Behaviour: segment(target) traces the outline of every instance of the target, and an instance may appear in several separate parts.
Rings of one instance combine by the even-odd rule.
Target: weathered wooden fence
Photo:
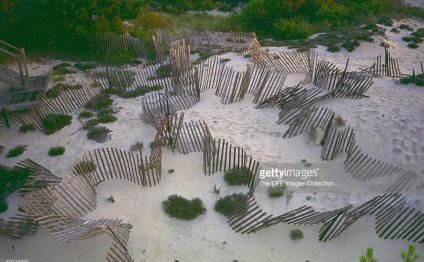
[[[376,60],[371,67],[364,69],[363,70],[372,74],[382,76],[388,76],[398,78],[402,77],[403,75],[400,70],[399,63],[397,59],[393,58],[385,46],[384,58],[381,54],[376,58]]]

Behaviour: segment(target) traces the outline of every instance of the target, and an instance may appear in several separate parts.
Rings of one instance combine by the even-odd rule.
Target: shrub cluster
[[[65,152],[65,148],[61,146],[57,146],[55,147],[51,147],[48,152],[48,155],[51,156],[57,156],[61,155]]]
[[[197,198],[194,198],[190,200],[175,194],[170,196],[166,200],[162,202],[163,208],[166,213],[172,217],[179,219],[186,220],[191,220],[196,218],[200,215],[206,212],[206,209],[201,199]]]
[[[251,172],[248,168],[244,167],[238,168],[237,167],[225,172],[224,176],[224,180],[230,185],[234,186],[235,185],[243,185],[249,181],[251,176]]]
[[[235,211],[239,210],[240,212],[247,211],[248,207],[248,203],[247,201],[248,199],[246,195],[241,193],[236,193],[223,197],[222,199],[222,197],[218,199],[216,203],[215,202],[214,210],[222,214],[227,217],[229,217],[235,214]]]
[[[16,167],[10,168],[6,166],[0,165],[0,213],[5,212],[8,207],[6,199],[7,199],[8,195],[20,188],[26,181],[30,173],[29,169]]]
[[[72,116],[63,114],[52,114],[45,116],[42,120],[42,122],[43,132],[48,135],[52,134],[60,130],[64,127],[71,124],[72,120]]]
[[[412,76],[401,78],[400,81],[403,84],[411,84],[409,83],[415,84],[415,85],[424,87],[424,73],[420,74]]]
[[[16,157],[20,155],[25,151],[27,146],[23,145],[18,145],[14,147],[15,148],[10,149],[6,156],[7,158],[11,158]]]

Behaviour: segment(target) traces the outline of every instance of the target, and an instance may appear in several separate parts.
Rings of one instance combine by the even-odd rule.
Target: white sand
[[[207,178],[201,171],[202,153],[192,153],[186,156],[164,150],[163,163],[163,179],[156,188],[142,188],[125,181],[108,181],[98,186],[98,208],[84,218],[121,218],[133,225],[128,246],[131,255],[137,261],[233,261],[302,261],[357,261],[369,246],[374,246],[376,257],[383,262],[400,261],[399,252],[407,248],[407,242],[399,240],[382,240],[375,234],[373,217],[362,218],[336,239],[327,243],[318,242],[318,226],[299,227],[305,232],[305,239],[296,242],[289,239],[289,231],[295,227],[283,223],[251,235],[236,234],[228,226],[224,217],[212,210],[217,196],[209,191],[214,183],[222,187],[220,196],[236,192],[246,192],[244,187],[231,188],[225,185],[220,172]],[[410,85],[397,85],[389,78],[375,79],[375,83],[368,92],[369,99],[356,100],[340,99],[323,102],[347,119],[347,124],[355,129],[358,143],[362,150],[379,159],[406,167],[422,170],[424,161],[424,89]],[[306,143],[305,134],[287,140],[281,137],[288,127],[276,124],[278,109],[254,109],[251,96],[247,95],[243,102],[223,106],[211,90],[202,93],[200,102],[186,112],[186,120],[205,120],[214,137],[227,139],[231,144],[244,147],[249,155],[260,161],[299,162],[301,158],[313,162],[320,162],[321,146]],[[110,141],[100,144],[86,139],[86,131],[80,130],[81,124],[74,113],[73,123],[50,137],[38,132],[22,134],[15,128],[0,131],[0,144],[5,146],[5,152],[18,144],[29,145],[23,155],[16,158],[6,159],[3,154],[0,158],[1,164],[12,165],[25,158],[30,158],[51,170],[58,176],[65,176],[83,152],[100,147],[115,147],[127,150],[135,141],[143,141],[146,146],[154,139],[155,130],[139,120],[138,115],[141,111],[140,98],[130,99],[115,98],[113,107],[118,110],[118,122],[105,125],[113,130]],[[63,243],[53,238],[42,228],[37,235],[14,241],[0,237],[0,258],[29,259],[33,261],[104,261],[110,241],[106,236],[73,243]],[[187,197],[201,197],[207,208],[207,213],[190,222],[180,221],[168,217],[161,209],[161,202],[174,193]],[[322,47],[318,47],[319,55],[343,68],[347,57],[351,57],[349,69],[354,70],[370,66],[377,55],[383,52],[378,38],[375,43],[364,43],[352,53],[345,51],[330,54]],[[402,70],[410,71],[424,60],[424,44],[417,50],[407,49],[405,43],[400,40],[405,33],[399,35],[387,32],[392,57],[399,57]],[[334,198],[330,195],[314,195],[311,201],[306,202],[305,196],[298,194],[291,200],[289,208],[305,204],[310,204],[321,210],[335,208],[351,203],[359,204],[371,197],[360,195]],[[258,193],[257,198],[262,208],[274,214],[283,213],[286,208],[286,199],[272,200]],[[237,70],[244,70],[248,60],[233,53],[221,55],[231,59],[227,66],[235,66]],[[47,155],[48,148],[56,145],[66,146],[65,155],[53,158]],[[48,66],[31,65],[32,75],[48,69],[57,61]],[[286,86],[297,84],[302,75],[289,75]],[[423,27],[422,23],[415,21],[406,21],[416,27]],[[112,204],[106,200],[112,194],[117,202]],[[279,51],[287,49],[271,47],[270,51]],[[424,255],[424,247],[418,246],[418,252]],[[169,175],[166,170],[175,168],[175,173]],[[418,208],[423,202],[416,203],[411,200]],[[12,206],[7,215],[14,213]],[[75,81],[80,81],[77,74]]]

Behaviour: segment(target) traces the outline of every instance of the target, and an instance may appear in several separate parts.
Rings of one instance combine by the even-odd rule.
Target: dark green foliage
[[[107,140],[108,136],[109,133],[112,132],[111,130],[103,126],[93,126],[89,128],[88,127],[87,137],[88,139],[93,140],[94,140],[99,143],[104,142]]]
[[[329,46],[327,49],[327,51],[331,52],[334,53],[332,52],[337,52],[341,50],[339,46],[335,45],[331,45],[333,46]]]
[[[343,47],[350,52],[355,51],[353,50],[361,44],[355,39],[351,39],[349,40],[348,40],[344,42],[343,42],[341,46]]]
[[[242,168],[234,168],[224,173],[224,180],[230,185],[234,186],[235,185],[243,185],[249,181],[251,176],[251,173],[249,169],[245,167],[240,167]]]
[[[79,113],[78,117],[81,119],[85,119],[90,118],[93,116],[93,113],[89,111],[81,111],[83,112]]]
[[[98,125],[96,124],[100,124],[99,123],[97,119],[89,119],[83,126],[84,131],[85,130],[88,130],[93,127],[96,126]]]
[[[419,46],[415,43],[410,43],[406,46],[409,48],[413,49],[417,49],[418,47]]]
[[[92,98],[86,103],[84,107],[88,110],[99,111],[110,108],[113,103],[113,101],[110,97],[110,95],[101,93],[101,94],[98,95]]]
[[[171,65],[169,64],[163,64],[165,65],[160,65],[156,71],[156,76],[157,78],[161,78],[170,77],[171,75]]]
[[[412,29],[409,25],[405,24],[401,24],[399,27],[400,29],[409,31],[413,31],[413,27]]]
[[[306,21],[301,19],[291,20],[283,20],[283,19],[278,21],[274,24],[275,30],[275,37],[278,39],[300,39],[305,38],[312,34],[313,30],[312,26]]]
[[[78,63],[74,64],[74,67],[77,68],[77,69],[82,71],[86,71],[96,68],[96,64],[94,63]]]
[[[235,214],[235,211],[239,210],[240,213],[247,211],[248,207],[247,196],[241,193],[235,193],[222,198],[222,197],[218,199],[216,203],[215,202],[214,210],[222,214],[227,217],[229,217]]]
[[[144,146],[143,142],[137,141],[137,142],[132,145],[131,144],[130,151],[141,151],[144,147]]]
[[[152,149],[158,146],[156,142],[157,141],[152,141],[149,145],[150,148]]]
[[[377,24],[378,23],[385,26],[392,26],[394,22],[393,21],[390,17],[384,16],[382,17],[381,17],[377,20]]]
[[[55,75],[60,75],[76,73],[76,71],[70,68],[71,66],[70,64],[66,63],[62,63],[57,65],[52,68],[52,74]]]
[[[399,33],[400,31],[396,28],[392,28],[390,31],[394,33]]]
[[[20,126],[19,132],[24,133],[26,133],[30,131],[34,131],[36,130],[34,126],[35,125],[29,124],[24,124]]]
[[[424,73],[413,76],[405,77],[400,79],[400,82],[403,84],[410,84],[410,83],[414,84],[418,86],[423,86],[424,88]]]
[[[169,169],[168,172],[170,174],[174,173],[176,171],[173,169]]]
[[[108,110],[101,110],[97,115],[97,119],[96,117],[97,123],[111,123],[116,121],[118,119]]]
[[[23,145],[18,145],[14,147],[15,148],[10,149],[6,156],[6,158],[11,158],[16,157],[20,155],[25,151],[27,146]]]
[[[118,95],[119,97],[124,98],[133,98],[144,95],[147,93],[160,90],[162,89],[162,86],[150,86],[152,87],[146,86],[140,86],[142,87],[137,87],[136,89],[129,91],[124,92]]]
[[[49,156],[58,156],[64,154],[65,150],[65,148],[61,146],[56,146],[58,147],[51,147],[48,152]]]
[[[8,195],[12,193],[21,187],[27,180],[30,173],[29,169],[16,167],[10,168],[6,166],[0,165],[0,213],[1,213],[7,210],[7,203],[6,198],[7,200]]]
[[[95,171],[97,167],[95,163],[92,161],[82,161],[78,163],[74,166],[74,168],[78,175],[82,175],[90,173]]]
[[[285,192],[286,186],[284,185],[280,185],[282,186],[272,186],[267,189],[268,196],[272,198],[277,198],[283,196]]]
[[[304,238],[303,232],[299,229],[293,229],[295,230],[291,230],[290,233],[290,238],[293,240],[299,240],[303,238]]]
[[[52,114],[45,116],[42,120],[42,125],[44,133],[48,135],[60,130],[64,127],[71,124],[72,120],[72,116],[63,114]]]
[[[198,198],[194,198],[190,200],[177,195],[171,195],[164,201],[162,203],[163,208],[166,213],[172,217],[179,219],[186,220],[191,220],[206,212],[206,209],[203,204],[202,200]]]
[[[8,208],[8,205],[6,201],[0,201],[0,213],[1,213],[5,212]]]
[[[135,77],[135,72],[131,71],[123,70],[118,70],[113,72],[107,75],[110,82],[110,85],[114,88],[121,89],[126,88],[132,85],[134,81]]]

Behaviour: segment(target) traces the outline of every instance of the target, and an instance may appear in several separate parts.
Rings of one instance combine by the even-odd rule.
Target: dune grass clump
[[[19,132],[24,133],[26,133],[30,131],[35,131],[36,129],[33,124],[24,124],[20,126]]]
[[[90,111],[81,111],[83,112],[79,113],[78,118],[83,119],[87,119],[93,117],[93,113]]]
[[[97,123],[111,123],[116,121],[117,119],[117,117],[113,115],[110,111],[111,110],[101,110],[97,115],[97,119],[96,117]]]
[[[160,65],[156,70],[156,77],[159,78],[163,78],[170,77],[171,75],[171,65],[169,64],[163,64],[165,65]]]
[[[405,84],[414,84],[418,86],[424,87],[424,73],[413,76],[405,77],[400,79],[400,83]]]
[[[53,157],[56,156],[63,155],[65,151],[65,148],[61,146],[57,146],[55,147],[51,147],[48,152],[48,155]]]
[[[335,122],[337,126],[345,126],[346,120],[342,118],[338,113],[334,119]]]
[[[63,83],[59,83],[54,86],[46,91],[44,95],[48,98],[51,99],[53,99],[59,97],[60,93],[63,91],[80,89],[84,87],[80,84],[78,84],[72,85]]]
[[[118,95],[119,97],[124,98],[135,98],[139,96],[141,96],[154,91],[158,91],[162,89],[162,86],[158,85],[154,85],[156,86],[142,86],[138,87],[135,89],[130,91],[122,92],[119,94]]]
[[[72,116],[63,114],[52,114],[45,116],[42,120],[42,124],[43,132],[48,135],[52,134],[60,130],[64,127],[71,124],[72,120]]]
[[[72,66],[68,63],[62,63],[57,65],[52,68],[52,75],[59,75],[72,74],[77,72],[69,67],[71,67]]]
[[[17,167],[10,168],[6,166],[0,165],[0,213],[4,212],[8,209],[7,199],[8,195],[19,189],[27,180],[30,173],[29,169],[25,168]]]
[[[162,205],[165,212],[172,217],[183,220],[191,220],[196,218],[200,215],[206,212],[206,209],[201,199],[199,198],[194,198],[190,200],[175,194],[168,197],[164,202],[163,200]]]
[[[106,127],[102,126],[92,126],[88,128],[87,137],[88,139],[93,140],[100,143],[107,141],[108,135],[112,131]]]
[[[273,198],[277,198],[281,197],[285,194],[286,186],[284,185],[279,185],[277,186],[272,186],[268,187],[267,192],[269,197]]]
[[[249,181],[251,176],[251,173],[249,169],[245,167],[237,168],[237,167],[225,172],[224,176],[224,180],[226,181],[228,185],[234,186],[237,185],[243,185]]]
[[[107,109],[108,109],[112,106],[113,102],[113,101],[108,94],[100,94],[90,99],[85,105],[85,109],[95,111],[101,111]]]
[[[74,67],[81,71],[86,71],[96,68],[96,64],[94,63],[77,63],[73,65],[75,66]]]
[[[233,215],[238,211],[242,213],[243,212],[247,211],[248,207],[248,199],[246,195],[241,193],[233,193],[233,194],[225,196],[224,198],[219,198],[215,204],[214,209],[217,212],[222,214],[227,217],[229,217]]]
[[[299,240],[304,238],[304,236],[303,232],[299,229],[294,229],[290,231],[290,238],[293,240]]]
[[[25,145],[18,145],[13,148],[9,150],[6,156],[6,158],[11,158],[16,157],[20,155],[25,151],[27,146]]]
[[[360,46],[360,44],[358,40],[354,39],[349,39],[351,40],[348,40],[342,43],[341,46],[345,48],[347,51],[352,52],[354,51],[356,47]]]
[[[135,142],[132,146],[131,144],[130,151],[141,151],[144,147],[144,145],[142,141],[139,141]]]
[[[82,175],[90,173],[95,171],[97,167],[95,163],[93,161],[89,160],[87,161],[82,161],[78,163],[74,166],[75,171],[76,169],[77,174]]]
[[[174,173],[176,171],[173,169],[169,169],[168,172],[170,174]]]

